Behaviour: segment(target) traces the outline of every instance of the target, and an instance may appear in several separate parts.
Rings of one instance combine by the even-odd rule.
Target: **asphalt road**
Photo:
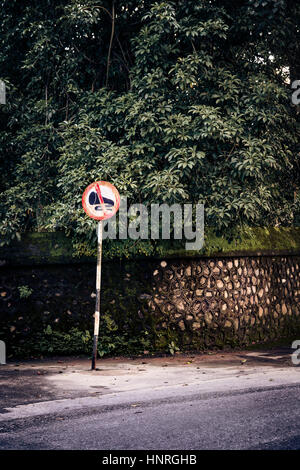
[[[58,413],[57,408],[53,406],[53,412],[40,416],[39,414],[5,421],[4,417],[0,423],[0,449],[104,449],[115,450],[130,449],[163,450],[238,449],[300,449],[300,384],[294,384],[252,388],[213,393],[213,390],[202,394],[194,384],[185,394],[182,387],[172,390],[160,389],[158,395],[153,392],[142,390],[131,396],[125,394],[109,400],[102,398],[86,407],[75,409],[71,404]]]

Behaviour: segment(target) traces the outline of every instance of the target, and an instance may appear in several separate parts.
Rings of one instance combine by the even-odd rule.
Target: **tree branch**
[[[110,64],[111,60],[111,56],[112,44],[114,35],[115,23],[115,11],[114,2],[113,0],[112,7],[112,16],[111,14],[112,21],[112,25],[110,41],[107,60],[106,80],[106,88],[108,85],[108,80]]]

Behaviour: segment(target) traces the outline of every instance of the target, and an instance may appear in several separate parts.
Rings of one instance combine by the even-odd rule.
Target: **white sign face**
[[[107,182],[102,181],[98,181],[89,185],[84,192],[82,198],[82,204],[84,209],[88,216],[96,220],[105,220],[111,217],[116,213],[119,208],[120,202],[120,197],[118,192],[116,188],[111,184]]]

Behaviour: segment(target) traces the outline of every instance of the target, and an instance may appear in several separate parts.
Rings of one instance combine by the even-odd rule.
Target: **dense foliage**
[[[79,240],[84,239],[93,223],[84,214],[81,207],[81,195],[87,184],[97,179],[109,180],[133,202],[205,202],[206,223],[225,233],[240,225],[292,225],[298,223],[299,201],[299,124],[296,107],[291,104],[290,80],[300,79],[299,58],[299,3],[291,0],[238,0],[158,1],[32,0],[28,1],[0,0],[0,77],[7,85],[7,104],[0,107],[0,184],[1,242],[9,241],[24,230],[64,230]]]

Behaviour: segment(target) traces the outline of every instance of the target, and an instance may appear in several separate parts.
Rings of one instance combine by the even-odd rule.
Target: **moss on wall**
[[[167,241],[104,241],[102,303],[101,344],[98,350],[103,354],[130,354],[143,353],[145,349],[154,352],[168,352],[178,348],[182,350],[200,350],[216,347],[240,347],[293,335],[299,330],[300,317],[299,300],[299,260],[296,255],[300,255],[300,228],[255,228],[243,227],[229,238],[217,234],[211,229],[206,229],[204,248],[197,252],[185,250],[182,243]],[[81,242],[75,244],[61,232],[53,233],[25,233],[20,240],[0,250],[0,338],[6,341],[11,352],[15,355],[77,353],[89,351],[92,337],[94,301],[95,271],[96,241],[93,249]],[[162,278],[157,281],[155,273],[163,272],[162,263],[167,266],[165,275],[177,278],[177,272],[187,270],[193,272],[201,266],[215,265],[222,260],[224,266],[230,262],[239,259],[239,270],[243,265],[241,260],[250,259],[251,263],[257,264],[262,254],[267,260],[268,269],[275,272],[270,275],[273,292],[268,312],[261,315],[261,301],[254,300],[250,317],[256,321],[249,324],[243,306],[243,289],[255,289],[256,284],[246,275],[248,286],[235,288],[240,300],[233,297],[231,303],[231,317],[228,313],[220,319],[220,305],[213,309],[219,320],[210,325],[205,312],[207,307],[202,298],[199,319],[193,309],[198,309],[197,289],[201,290],[200,297],[212,291],[212,285],[217,279],[215,272],[208,274],[206,287],[196,284],[202,281],[199,273],[192,282],[190,275],[182,274],[184,286],[179,296],[185,303],[185,310],[168,300],[168,292],[176,292],[175,282],[165,283],[166,296],[159,307],[159,301],[163,291]],[[235,274],[237,283],[246,282],[238,270]],[[287,284],[282,282],[288,279],[291,284],[290,290],[286,291]],[[220,299],[220,292],[213,293],[214,298]],[[150,303],[156,295],[155,309]],[[238,318],[239,328],[234,326]],[[278,304],[282,310],[276,311]]]
[[[161,258],[191,257],[234,256],[246,256],[268,254],[274,255],[287,254],[300,254],[300,228],[284,227],[257,228],[243,227],[234,232],[230,238],[216,234],[211,228],[205,230],[205,243],[203,249],[199,251],[189,251],[185,250],[183,242],[176,241],[126,240],[104,241],[103,248],[103,260]],[[2,247],[0,251],[0,265],[32,265],[78,263],[94,261],[96,256],[96,237],[95,241],[95,247],[91,248],[87,243],[81,242],[75,243],[62,232],[48,233],[23,233],[21,240],[13,243],[8,247]]]
[[[174,351],[176,347],[182,351],[249,346],[267,341],[277,341],[285,337],[299,338],[300,328],[300,256],[224,257],[217,258],[175,258],[157,260],[151,259],[107,262],[103,264],[102,279],[100,340],[99,347],[100,354],[142,354],[146,351],[157,353]],[[0,338],[6,342],[9,354],[15,356],[37,356],[49,354],[69,354],[88,353],[91,349],[95,300],[95,263],[86,264],[4,267],[0,268]]]

